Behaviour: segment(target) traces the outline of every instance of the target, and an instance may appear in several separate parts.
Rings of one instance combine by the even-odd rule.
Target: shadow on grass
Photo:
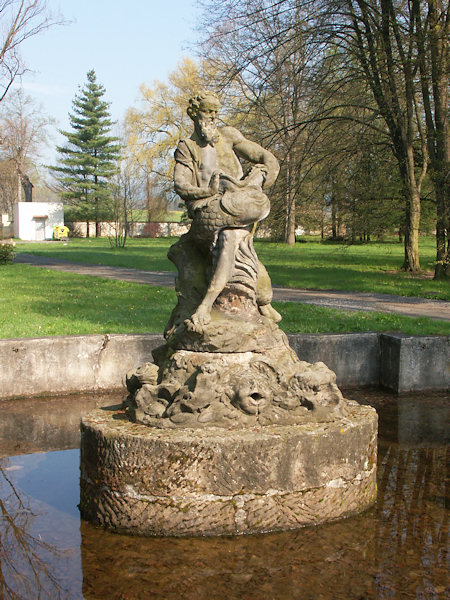
[[[129,333],[162,332],[176,302],[176,293],[172,290],[119,281],[36,268],[28,265],[12,264],[0,268],[0,285],[4,291],[1,304],[0,337],[5,338],[50,336],[55,335],[81,335],[111,333]],[[390,314],[341,311],[294,303],[277,304],[283,317],[282,329],[292,332],[331,332],[381,330],[399,330],[413,334],[450,333],[450,324],[426,319],[413,319]]]
[[[84,276],[16,264],[0,269],[0,283],[8,293],[4,295],[2,306],[2,318],[0,322],[0,337],[30,337],[52,335],[107,333],[162,332],[172,309],[176,302],[176,296],[174,290],[88,276]]]
[[[174,271],[176,267],[167,259],[167,248],[163,246],[158,248],[152,248],[144,247],[125,249],[96,248],[88,249],[89,248],[52,249],[48,251],[26,247],[22,252],[64,260],[81,263],[105,265],[154,271]]]
[[[398,295],[424,297],[435,299],[450,300],[450,287],[448,282],[419,278],[415,279],[405,273],[391,273],[376,271],[369,272],[342,266],[338,268],[331,266],[327,267],[321,266],[313,267],[304,265],[294,269],[288,265],[274,264],[270,261],[266,261],[265,265],[272,279],[272,283],[288,287],[329,290],[340,290],[357,291],[373,293],[384,293]]]
[[[411,335],[450,335],[450,323],[445,321],[437,321],[433,319],[420,317],[409,317],[392,313],[386,313],[367,311],[350,311],[320,307],[312,305],[286,302],[274,302],[275,309],[283,316],[280,326],[286,333],[342,333],[375,331],[380,332],[401,332]]]

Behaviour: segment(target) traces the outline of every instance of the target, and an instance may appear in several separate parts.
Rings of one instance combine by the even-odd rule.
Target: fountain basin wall
[[[80,510],[85,519],[113,530],[144,535],[190,536],[195,535],[231,535],[286,530],[336,519],[362,510],[370,505],[376,498],[376,455],[377,415],[373,408],[350,403],[349,414],[330,423],[309,423],[293,426],[272,426],[230,430],[214,427],[206,429],[161,429],[130,423],[120,411],[96,410],[83,418],[81,445]]]
[[[0,340],[0,388],[2,397],[6,398],[100,390],[118,389],[124,385],[125,372],[130,369],[149,360],[153,349],[163,342],[163,336],[156,334],[70,336]],[[335,372],[338,386],[374,386],[381,385],[396,392],[404,392],[424,390],[441,390],[450,388],[450,336],[410,336],[398,334],[356,333],[352,334],[292,334],[288,336],[291,345],[301,359],[311,363],[322,361]]]

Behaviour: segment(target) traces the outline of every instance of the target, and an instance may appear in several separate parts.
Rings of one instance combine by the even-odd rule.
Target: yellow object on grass
[[[65,226],[55,226],[53,229],[53,239],[58,240],[65,239],[63,238],[68,238],[69,229]]]

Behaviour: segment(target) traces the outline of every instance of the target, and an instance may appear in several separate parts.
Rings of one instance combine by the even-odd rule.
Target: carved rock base
[[[203,430],[184,429],[162,430],[128,422],[122,410],[97,410],[82,419],[80,512],[85,519],[114,530],[144,535],[192,536],[197,535],[232,535],[294,529],[310,524],[317,524],[363,510],[375,500],[377,414],[374,409],[349,402],[347,416],[330,423],[262,427],[253,429],[229,430],[214,428]]]
[[[148,363],[128,375],[127,383],[130,393],[124,404],[130,419],[134,422],[160,428],[187,427],[191,428],[222,427],[233,429],[245,427],[294,424],[306,422],[327,422],[346,414],[346,403],[336,384],[335,374],[321,362],[311,364],[300,360],[289,346],[284,344],[264,351],[225,353],[178,350],[165,359],[159,368],[154,363]]]

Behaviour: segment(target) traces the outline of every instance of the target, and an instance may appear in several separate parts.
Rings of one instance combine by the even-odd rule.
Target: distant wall
[[[127,371],[146,362],[152,361],[152,350],[164,342],[162,335],[155,334],[69,336],[23,339],[0,340],[0,397],[6,398],[114,389],[123,387]],[[415,336],[363,333],[359,334],[290,334],[289,340],[300,359],[311,363],[321,361],[335,372],[338,385],[345,387],[383,386],[397,393],[427,390],[442,390],[450,388],[450,336]]]
[[[190,226],[176,222],[135,222],[130,225],[129,234],[133,237],[148,237],[152,238],[165,237],[177,237],[187,232]],[[112,222],[100,222],[101,237],[113,237],[116,233],[116,223]],[[72,226],[77,235],[81,237],[86,237],[87,227],[86,222],[77,221],[72,223]],[[89,233],[91,237],[95,236],[95,223],[89,222]]]
[[[146,237],[150,238],[169,237],[178,237],[186,233],[189,229],[190,225],[177,222],[158,222],[139,222],[131,223],[129,227],[129,234],[133,237]],[[101,237],[105,237],[114,236],[116,231],[116,223],[112,222],[100,222],[101,232]],[[258,226],[255,235],[255,239],[270,239],[272,236],[272,230],[262,224]],[[79,221],[69,222],[79,237],[86,237],[86,233],[87,229],[86,222]],[[95,222],[89,222],[89,236],[95,237]]]

